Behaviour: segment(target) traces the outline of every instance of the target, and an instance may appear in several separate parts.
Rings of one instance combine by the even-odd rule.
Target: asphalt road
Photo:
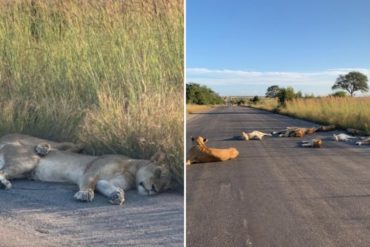
[[[312,123],[258,110],[239,107],[219,107],[207,113],[196,114],[187,124],[187,139],[190,143],[190,136],[202,135],[209,138],[208,146],[223,148],[236,147],[241,155],[235,160],[219,163],[194,164],[187,167],[187,245],[192,247],[203,246],[223,247],[252,246],[266,247],[270,246],[293,247],[370,246],[370,146],[359,147],[349,143],[339,143],[331,141],[324,141],[324,147],[320,149],[301,148],[297,145],[301,138],[289,138],[267,137],[262,141],[246,141],[230,140],[232,136],[239,135],[243,131],[259,130],[269,132],[282,129],[288,126],[302,126],[312,127]],[[332,135],[333,132],[314,134],[304,140],[317,136],[325,137]]]
[[[109,204],[108,199],[96,193],[93,203],[86,203],[75,201],[73,196],[77,189],[75,185],[18,180],[13,182],[13,189],[5,191],[0,189],[0,247],[20,247],[25,246],[29,247],[56,246],[142,246],[183,246],[183,236],[184,230],[183,223],[183,196],[177,192],[171,193],[164,193],[151,197],[141,196],[135,191],[126,192],[126,202],[122,207]]]

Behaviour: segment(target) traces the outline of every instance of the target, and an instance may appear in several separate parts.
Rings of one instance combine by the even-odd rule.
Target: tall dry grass
[[[323,98],[297,99],[292,101],[288,101],[285,108],[280,108],[278,112],[285,114],[301,118],[310,120],[324,124],[333,124],[343,128],[353,128],[366,131],[370,131],[370,97],[321,97]],[[268,99],[255,106],[258,108],[268,110],[275,110],[278,104],[275,100]]]
[[[183,162],[183,0],[147,0],[138,1],[132,0],[83,1],[71,0],[43,1],[39,0],[0,1],[0,134],[15,132],[26,133],[55,140],[66,140],[84,142],[89,153],[99,154],[106,153],[122,153],[133,157],[148,158],[157,150],[161,149],[168,153],[174,174],[182,183]]]
[[[200,112],[207,111],[213,108],[214,107],[216,106],[212,105],[199,105],[191,104],[187,104],[186,106],[186,110],[188,114],[191,114]]]

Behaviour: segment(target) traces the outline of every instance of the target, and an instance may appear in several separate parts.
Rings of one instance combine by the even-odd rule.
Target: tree
[[[368,87],[368,80],[367,76],[359,72],[354,71],[344,75],[340,75],[337,79],[334,85],[332,86],[332,90],[339,89],[343,89],[347,91],[351,96],[353,96],[355,92],[359,91],[364,92],[368,92],[369,88]]]
[[[278,97],[278,92],[279,94],[280,89],[278,85],[273,85],[269,87],[268,87],[266,92],[265,95],[268,98],[274,98]]]
[[[295,93],[293,88],[291,87],[286,87],[288,88],[284,88],[280,89],[278,95],[277,95],[280,105],[285,106],[286,102],[292,100],[297,97],[296,93]]]

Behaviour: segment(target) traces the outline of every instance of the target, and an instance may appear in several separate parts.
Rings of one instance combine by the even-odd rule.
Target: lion
[[[239,155],[239,151],[235,148],[220,149],[207,147],[205,144],[208,140],[201,136],[199,136],[195,138],[192,138],[193,146],[189,151],[187,156],[187,160],[186,165],[190,165],[194,163],[201,163],[216,162],[230,160],[234,159]]]
[[[271,136],[271,134],[266,133],[259,131],[251,131],[253,132],[245,133],[247,132],[242,132],[242,139],[245,140],[262,140],[264,136]]]
[[[313,140],[306,141],[302,141],[301,144],[302,147],[320,148],[322,147],[322,140],[320,139],[311,139]]]
[[[136,188],[139,194],[146,195],[154,195],[168,189],[174,185],[168,165],[164,162],[165,158],[165,154],[161,152],[156,153],[150,160],[132,159],[126,156],[120,155],[113,155],[93,156],[55,149],[47,143],[44,142],[35,146],[29,145],[22,145],[18,143],[3,144],[0,150],[0,185],[6,189],[11,189],[11,184],[9,180],[17,178],[26,178],[34,180],[52,182],[67,182],[79,185],[79,191],[75,193],[74,198],[80,201],[89,202],[93,200],[95,190],[108,197],[110,203],[121,205],[125,202],[124,191]],[[39,150],[43,155],[39,155]]]
[[[310,127],[312,128],[300,127],[287,127],[285,130],[271,133],[273,136],[286,137],[304,137],[305,135],[312,134],[316,132],[321,132],[334,130],[336,127],[333,125],[328,125],[330,126]]]
[[[40,143],[48,143],[47,145],[49,149],[57,150],[61,150],[73,152],[81,152],[83,149],[83,145],[66,142],[55,142],[22,134],[9,134],[0,138],[0,188],[11,189],[11,183],[6,179],[9,175],[12,178],[22,178],[26,174],[30,172],[38,165],[39,161],[43,155],[44,148],[41,150],[37,150],[38,147],[42,147]],[[11,159],[11,167],[6,161]]]
[[[363,145],[369,145],[370,143],[370,137],[366,137],[361,140],[356,142],[356,145],[360,146]]]
[[[351,136],[347,134],[343,133],[339,133],[341,134],[333,134],[333,137],[334,141],[341,142],[347,142],[353,139],[357,139],[357,137]]]
[[[84,148],[82,144],[76,144],[69,142],[55,142],[23,134],[8,134],[6,135],[1,137],[0,140],[0,148],[5,144],[10,144],[28,146],[36,147],[38,144],[43,143],[47,143],[49,144],[51,148],[61,150],[75,152],[80,153]]]

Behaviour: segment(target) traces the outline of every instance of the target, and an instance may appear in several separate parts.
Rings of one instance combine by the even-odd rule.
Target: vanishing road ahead
[[[236,147],[241,154],[236,160],[219,163],[195,164],[187,167],[187,244],[192,247],[215,246],[224,247],[228,246],[289,247],[305,247],[370,246],[370,147],[358,147],[350,143],[339,143],[327,140],[322,149],[300,148],[297,143],[303,139],[291,138],[266,137],[263,141],[248,141],[229,140],[234,136],[246,131],[258,130],[268,132],[283,129],[288,126],[312,126],[312,123],[258,110],[241,107],[219,107],[207,113],[196,114],[187,123],[187,139],[190,147],[190,136],[202,135],[209,138],[208,146],[219,147]],[[334,133],[333,132],[316,134],[304,139],[310,139],[314,136],[328,136]]]

